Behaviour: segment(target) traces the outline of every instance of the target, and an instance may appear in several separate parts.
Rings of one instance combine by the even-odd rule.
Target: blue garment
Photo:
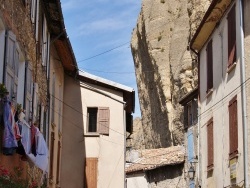
[[[16,146],[17,148],[17,143],[14,132],[13,128],[14,118],[13,114],[11,110],[10,102],[9,100],[5,100],[4,103],[4,110],[3,117],[4,123],[3,140],[3,154],[8,155],[12,155],[15,151]]]

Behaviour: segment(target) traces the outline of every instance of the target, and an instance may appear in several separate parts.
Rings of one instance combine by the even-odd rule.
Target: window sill
[[[87,137],[99,137],[100,135],[100,134],[95,132],[93,133],[88,132],[86,133],[82,136]]]
[[[230,65],[227,69],[227,70],[228,75],[231,71],[235,69],[237,63],[235,61],[234,63]]]
[[[206,94],[206,98],[207,98],[213,93],[213,89],[212,88],[208,90]]]

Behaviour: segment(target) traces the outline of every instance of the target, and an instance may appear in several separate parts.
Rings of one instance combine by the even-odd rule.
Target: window
[[[184,127],[187,128],[191,126],[196,124],[198,119],[198,108],[197,99],[194,99],[187,103],[184,107]]]
[[[56,78],[55,73],[53,73],[52,78],[52,88],[51,92],[52,90],[51,97],[51,124],[54,124],[55,122],[55,92],[56,82]]]
[[[210,40],[207,45],[207,92],[208,94],[211,90],[212,92],[213,86],[213,57],[212,40]]]
[[[231,158],[236,156],[238,152],[238,132],[237,115],[237,96],[235,96],[229,103],[228,109],[229,109],[229,142],[230,146],[229,157]]]
[[[61,83],[59,86],[59,94],[58,107],[59,105],[58,112],[58,130],[60,134],[62,131],[62,102],[63,98],[62,95],[63,93]]]
[[[49,60],[48,55],[49,57],[49,39],[50,41],[47,27],[47,23],[45,15],[43,17],[43,24],[42,39],[42,64],[43,66],[47,66],[47,61]]]
[[[30,10],[31,16],[31,21],[33,25],[35,23],[36,15],[36,10],[37,4],[36,6],[37,1],[35,0],[31,0],[31,7],[30,5],[31,11]]]
[[[53,171],[54,157],[54,143],[55,137],[54,132],[51,132],[51,141],[50,156],[50,179],[53,179]]]
[[[18,46],[16,42],[16,38],[14,34],[13,33],[9,31],[8,33],[7,44],[7,50],[6,65],[7,63],[6,72],[6,88],[8,89],[10,98],[11,100],[17,98],[18,77],[19,63],[19,51]]]
[[[26,84],[25,93],[26,91],[25,96],[26,96],[25,107],[25,112],[26,110],[25,117],[27,122],[29,122],[31,117],[32,111],[32,103],[33,89],[33,85],[32,70],[31,66],[28,62],[27,64],[28,64],[26,68]]]
[[[98,164],[98,159],[96,158],[86,158],[85,169],[85,185],[86,183],[85,187],[90,188],[97,188],[97,180]]]
[[[56,184],[59,184],[60,170],[60,161],[61,149],[61,145],[60,141],[58,141],[58,145],[57,158],[57,171],[56,180]]]
[[[213,137],[213,119],[210,119],[207,124],[207,167],[209,171],[213,166],[214,158],[214,152]]]
[[[92,107],[87,109],[88,117],[88,127],[87,131],[90,133],[93,133],[98,132],[99,134],[103,134],[108,135],[109,133],[109,115],[110,117],[109,108],[107,107]]]
[[[235,9],[235,4],[230,11],[228,15],[228,68],[236,62],[236,26]]]

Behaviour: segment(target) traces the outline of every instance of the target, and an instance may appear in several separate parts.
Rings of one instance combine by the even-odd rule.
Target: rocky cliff
[[[197,72],[197,63],[196,58],[189,49],[189,42],[209,5],[211,0],[142,0],[142,6],[140,14],[138,18],[137,24],[133,32],[131,42],[131,47],[136,73],[140,105],[142,112],[142,130],[144,139],[144,143],[142,147],[151,148],[168,147],[172,145],[183,144],[182,108],[178,103],[181,97],[194,88],[197,84],[198,73]]]

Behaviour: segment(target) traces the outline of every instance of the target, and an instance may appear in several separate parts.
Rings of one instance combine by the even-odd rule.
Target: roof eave
[[[234,0],[213,0],[207,11],[204,16],[196,32],[191,40],[190,45],[192,49],[198,52],[200,51],[211,35],[223,16],[230,5],[233,1]]]

